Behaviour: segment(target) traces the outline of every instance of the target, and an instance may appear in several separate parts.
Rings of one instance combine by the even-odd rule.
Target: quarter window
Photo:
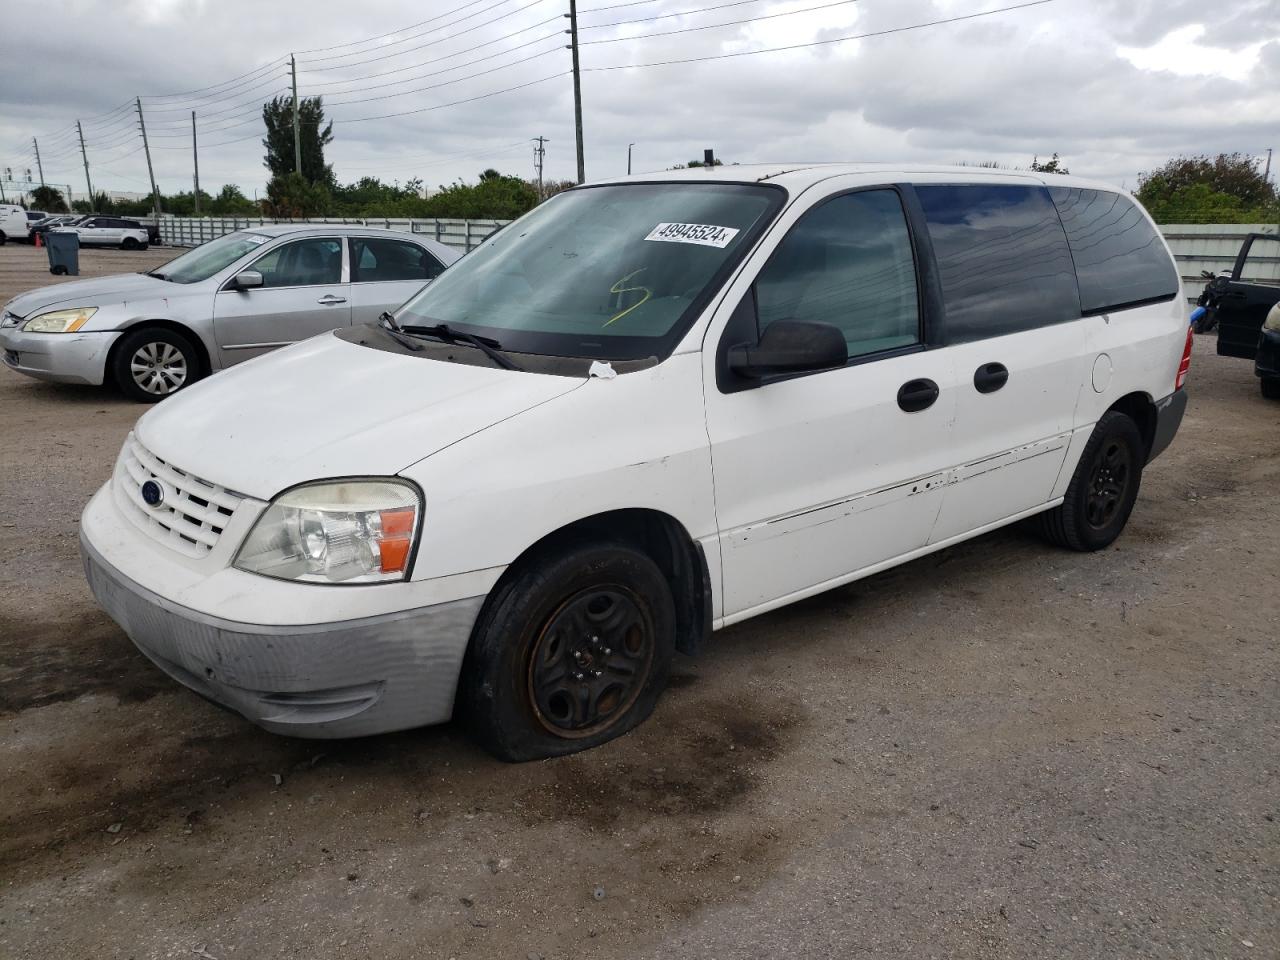
[[[927,221],[940,274],[945,306],[945,332],[948,342],[957,343],[1004,335],[1081,318],[1081,309],[1074,268],[1062,225],[1046,188],[1014,185],[921,185],[916,187]]]
[[[1119,193],[1053,186],[1050,191],[1066,232],[1078,277],[1082,309],[1087,313],[1098,313],[1146,301],[1176,297],[1179,282],[1176,270],[1158,234],[1137,205]]]
[[[844,333],[850,357],[911,345],[919,342],[919,311],[915,269],[909,232],[899,196],[894,190],[870,190],[835,197],[808,213],[788,233],[755,282],[760,333],[777,320],[792,319],[833,324]]]
[[[352,282],[423,281],[434,279],[444,270],[443,265],[425,249],[417,244],[404,241],[375,238],[352,238]]]
[[[268,253],[253,264],[251,268],[261,273],[264,280],[264,287],[282,287],[335,284],[341,282],[341,241],[335,238],[310,238],[286,244]]]

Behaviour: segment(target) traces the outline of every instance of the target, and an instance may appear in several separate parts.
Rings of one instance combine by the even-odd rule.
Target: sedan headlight
[[[37,333],[66,333],[79,331],[97,311],[97,307],[84,307],[53,311],[40,314],[27,321],[23,326],[23,331]]]
[[[321,482],[296,488],[281,495],[263,512],[237,554],[235,566],[242,570],[281,579],[307,582],[360,584],[403,580],[407,576],[410,557],[419,528],[422,508],[417,488],[401,481],[389,479]]]

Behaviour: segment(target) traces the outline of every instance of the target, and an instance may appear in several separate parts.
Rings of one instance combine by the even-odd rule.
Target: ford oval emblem
[[[141,486],[140,490],[142,498],[147,505],[153,507],[159,506],[164,501],[164,491],[162,486],[155,480],[147,480]]]

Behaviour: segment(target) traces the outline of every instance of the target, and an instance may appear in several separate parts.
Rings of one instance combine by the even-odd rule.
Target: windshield
[[[184,253],[150,273],[172,282],[187,284],[200,282],[218,273],[251,251],[267,242],[270,238],[263,235],[245,232],[235,232],[213,240]]]
[[[785,200],[785,193],[777,187],[737,184],[659,183],[614,185],[573,190],[557,196],[496,235],[445,271],[439,278],[395,312],[396,321],[405,326],[447,325],[496,340],[507,351],[571,357],[623,360],[666,356]]]

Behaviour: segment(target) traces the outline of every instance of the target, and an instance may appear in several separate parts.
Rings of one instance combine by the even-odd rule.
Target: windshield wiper
[[[385,328],[389,329],[396,332],[401,332],[402,328],[396,320],[393,314],[388,311],[383,311],[379,317],[379,324]]]
[[[397,323],[396,329],[406,334],[433,337],[448,343],[462,343],[479,349],[502,368],[520,372],[522,368],[500,352],[502,348],[498,341],[491,338],[477,336],[453,329],[444,323],[427,326],[402,326]]]
[[[156,278],[164,281],[168,281],[168,276],[165,274],[158,271],[149,271],[142,275]]]

